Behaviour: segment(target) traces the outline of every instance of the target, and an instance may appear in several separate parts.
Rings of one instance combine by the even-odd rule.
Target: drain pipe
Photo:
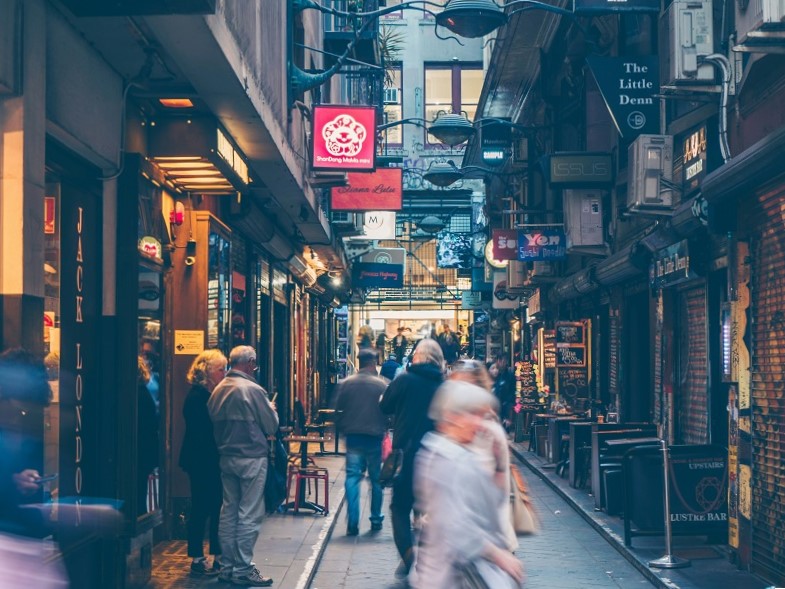
[[[701,61],[712,64],[721,72],[722,78],[719,124],[720,151],[725,164],[731,159],[731,155],[728,140],[728,106],[731,75],[731,64],[727,57],[718,53],[714,53],[702,58]]]

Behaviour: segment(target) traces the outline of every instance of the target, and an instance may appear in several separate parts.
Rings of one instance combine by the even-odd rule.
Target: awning
[[[653,231],[641,239],[640,243],[651,252],[655,252],[681,240],[691,237],[694,233],[708,224],[708,204],[702,195],[698,195],[680,204],[674,211],[672,216],[666,221],[659,223]]]
[[[598,263],[595,270],[595,276],[600,285],[608,287],[634,278],[648,271],[649,252],[637,241],[630,244],[619,251]]]
[[[785,126],[768,135],[733,158],[729,162],[707,175],[701,184],[701,192],[704,197],[713,206],[728,198],[742,196],[783,172],[782,159],[785,148]]]
[[[557,303],[577,297],[581,295],[590,293],[600,287],[594,276],[596,265],[592,265],[569,276],[556,283],[549,293],[549,297],[553,303]]]

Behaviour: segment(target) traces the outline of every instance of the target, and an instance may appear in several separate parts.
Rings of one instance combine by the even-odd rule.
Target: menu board
[[[570,346],[572,347],[556,347],[556,354],[557,364],[559,367],[568,366],[586,366],[586,348],[584,347]]]
[[[521,403],[526,404],[534,404],[538,403],[539,397],[534,366],[530,361],[519,362],[518,369],[518,375],[520,386]]]
[[[552,369],[556,368],[556,335],[555,330],[547,330],[543,330],[543,336],[542,355],[544,367],[546,369]]]
[[[584,366],[580,367],[558,367],[557,382],[559,395],[570,401],[580,398],[589,398],[588,372],[588,368]]]
[[[562,345],[585,345],[585,326],[583,322],[560,322],[556,324],[556,342],[557,346]]]

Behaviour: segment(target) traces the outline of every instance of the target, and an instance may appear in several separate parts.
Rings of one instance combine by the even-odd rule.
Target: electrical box
[[[578,247],[604,246],[604,231],[602,201],[603,191],[595,189],[565,189],[563,193],[564,197],[563,206],[565,221],[566,244],[567,250]]]
[[[669,48],[667,68],[663,71],[667,77],[666,84],[702,83],[713,84],[716,78],[714,67],[708,63],[699,65],[699,59],[714,53],[712,6],[712,0],[674,0],[666,11],[664,18],[667,24]]]
[[[539,282],[544,280],[549,281],[548,279],[554,279],[556,275],[555,267],[552,262],[538,261],[533,261],[529,275],[532,282]]]
[[[662,209],[671,208],[673,204],[672,178],[673,174],[673,137],[665,135],[639,135],[629,147],[628,152],[628,193],[627,204],[630,211]]]
[[[737,0],[735,4],[735,19],[738,43],[752,45],[778,39],[781,48],[782,34],[785,29],[785,0]]]
[[[522,261],[511,260],[508,265],[507,270],[507,292],[518,294],[529,289],[526,287],[530,284],[527,266],[527,263]]]

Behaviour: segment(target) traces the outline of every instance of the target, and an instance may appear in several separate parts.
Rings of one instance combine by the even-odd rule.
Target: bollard
[[[672,554],[671,537],[672,539],[671,527],[670,508],[669,485],[670,458],[667,442],[663,436],[662,442],[664,485],[664,505],[665,527],[665,543],[666,554],[658,559],[653,560],[648,563],[648,567],[667,569],[684,568],[691,565],[690,561]]]

